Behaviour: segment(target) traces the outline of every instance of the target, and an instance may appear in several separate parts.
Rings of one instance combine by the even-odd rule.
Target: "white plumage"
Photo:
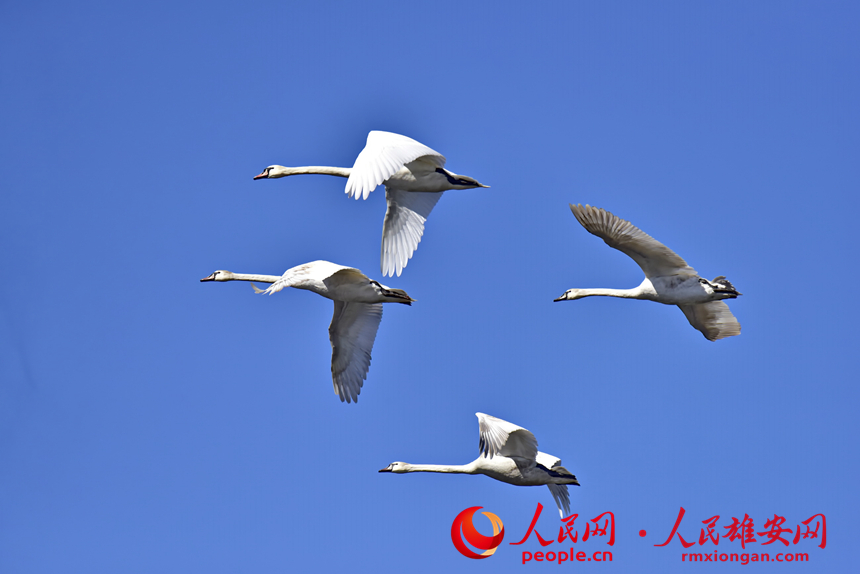
[[[570,289],[554,301],[573,300],[589,296],[607,296],[648,300],[670,305],[677,305],[684,313],[691,325],[712,341],[740,334],[741,327],[722,299],[736,298],[741,295],[723,275],[711,281],[703,278],[679,256],[669,248],[634,226],[628,221],[621,219],[607,211],[589,206],[570,205],[572,212],[587,231],[603,239],[606,244],[628,255],[640,266],[646,277],[640,286],[633,289]]]
[[[384,222],[381,252],[381,265],[383,276],[400,275],[422,239],[427,218],[444,191],[454,189],[466,189],[486,186],[469,177],[458,175],[444,169],[446,158],[432,149],[406,136],[382,131],[372,131],[368,134],[366,146],[359,154],[352,168],[320,166],[297,167],[293,168],[276,165],[270,166],[253,179],[277,178],[301,174],[316,174],[333,175],[348,178],[345,191],[349,197],[366,199],[373,190],[382,183],[386,186],[387,209]]]
[[[548,485],[562,518],[570,514],[568,485],[580,485],[575,476],[562,466],[560,458],[538,451],[538,442],[531,432],[517,425],[483,413],[475,413],[479,421],[479,448],[480,456],[474,461],[465,465],[424,465],[394,462],[380,472],[406,473],[415,472],[428,472],[470,474],[482,474],[503,482],[520,486]]]
[[[291,268],[281,276],[240,274],[219,270],[200,281],[229,281],[238,280],[272,283],[266,290],[254,288],[257,293],[273,294],[287,287],[309,290],[334,301],[334,312],[329,331],[332,353],[331,367],[334,390],[342,401],[350,402],[357,401],[371,362],[371,352],[382,316],[382,303],[393,302],[411,305],[412,300],[403,290],[391,289],[372,280],[356,269],[342,266],[326,261],[316,261]]]

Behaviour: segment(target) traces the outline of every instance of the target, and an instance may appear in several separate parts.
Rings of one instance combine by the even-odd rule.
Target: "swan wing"
[[[334,390],[342,401],[350,402],[357,401],[371,362],[371,351],[382,316],[382,303],[373,303],[345,302],[335,300],[334,305],[334,312],[329,332],[332,349],[332,363],[331,367]]]
[[[679,305],[691,325],[702,333],[708,340],[713,341],[732,336],[740,335],[741,326],[730,310],[727,304],[721,301],[713,301],[708,303],[689,305]]]
[[[381,253],[381,265],[383,276],[399,276],[416,249],[423,235],[425,221],[442,195],[442,192],[408,192],[386,187],[387,210],[384,220]]]
[[[326,261],[319,260],[299,265],[287,270],[282,276],[278,278],[265,290],[254,290],[258,292],[270,294],[278,292],[287,287],[293,287],[305,284],[309,281],[324,281],[328,278],[336,274],[339,270],[351,270],[360,274],[359,271]]]
[[[624,253],[636,261],[647,277],[679,275],[697,275],[696,271],[673,251],[627,221],[620,218],[605,210],[599,208],[571,204],[570,207],[575,217],[586,230],[604,240],[607,245]]]
[[[560,515],[562,519],[570,515],[570,499],[567,485],[553,484],[547,484],[548,487],[557,505]]]
[[[291,269],[271,284],[264,290],[260,290],[255,287],[255,292],[257,293],[270,295],[279,292],[285,288],[295,286],[300,280],[302,275],[292,272],[295,270]]]
[[[366,146],[357,157],[346,184],[345,193],[351,197],[366,199],[372,191],[408,163],[420,158],[442,168],[446,160],[444,156],[417,141],[402,135],[381,131],[371,131],[368,135]]]
[[[496,455],[514,458],[521,458],[534,465],[538,450],[537,440],[531,432],[517,425],[492,416],[481,413],[475,413],[479,420],[479,449],[482,455],[491,458]]]

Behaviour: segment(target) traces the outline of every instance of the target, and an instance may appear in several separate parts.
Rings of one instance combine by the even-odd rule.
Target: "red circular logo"
[[[493,536],[484,536],[477,531],[473,524],[473,514],[482,507],[477,506],[468,508],[457,515],[452,524],[451,533],[452,542],[459,552],[465,556],[474,559],[482,559],[491,556],[502,542],[504,537],[504,527],[500,518],[491,512],[482,512],[491,522],[493,529]],[[472,546],[485,552],[479,554],[473,551],[464,543],[463,539]]]

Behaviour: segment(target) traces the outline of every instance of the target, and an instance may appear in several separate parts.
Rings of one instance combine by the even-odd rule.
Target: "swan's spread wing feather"
[[[381,253],[381,264],[383,276],[399,276],[416,249],[423,235],[425,221],[442,195],[442,192],[408,192],[386,187],[387,210],[384,220]]]
[[[626,254],[636,261],[647,277],[679,275],[697,275],[696,271],[687,264],[683,259],[670,249],[633,225],[609,212],[599,208],[571,204],[570,208],[577,219],[586,230],[604,240],[606,244]]]
[[[275,282],[271,284],[264,290],[260,290],[255,287],[255,292],[259,294],[266,294],[270,295],[279,292],[285,288],[290,287],[298,283],[299,277],[289,272],[292,270],[288,270],[284,275],[278,278]]]
[[[514,424],[492,416],[481,413],[475,413],[479,420],[479,449],[482,455],[491,458],[496,455],[514,458],[520,458],[534,464],[538,450],[537,440],[531,432]]]
[[[547,484],[557,505],[560,515],[562,519],[570,515],[570,499],[567,485],[551,484]]]
[[[707,339],[713,341],[732,336],[739,335],[741,331],[741,326],[730,310],[727,304],[721,301],[714,301],[706,303],[691,305],[678,305],[692,326],[704,334]]]
[[[345,192],[351,197],[366,199],[372,191],[408,163],[420,158],[432,163],[439,167],[443,167],[445,163],[445,157],[432,149],[406,136],[382,131],[371,131],[368,135],[366,146],[357,157],[346,184]]]
[[[334,390],[341,400],[348,402],[357,401],[371,362],[371,351],[382,316],[382,303],[371,304],[355,302],[334,301],[334,312],[329,331],[332,348],[332,363],[331,367]]]

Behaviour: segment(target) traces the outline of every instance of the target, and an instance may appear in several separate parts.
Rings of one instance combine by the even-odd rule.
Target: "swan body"
[[[387,209],[384,221],[381,254],[381,265],[383,276],[400,276],[423,236],[425,221],[443,193],[448,190],[488,187],[469,177],[459,175],[444,169],[445,157],[428,147],[406,136],[382,131],[370,131],[366,145],[357,158],[352,168],[320,166],[290,167],[271,165],[253,179],[271,179],[303,174],[322,174],[348,178],[345,191],[349,197],[366,199],[377,186],[385,184]]]
[[[342,266],[326,261],[317,261],[290,268],[282,276],[241,274],[218,270],[200,281],[253,281],[271,284],[264,291],[252,285],[257,293],[273,294],[287,287],[309,290],[334,301],[334,314],[329,329],[332,352],[332,377],[334,390],[341,400],[348,403],[357,401],[371,362],[371,351],[382,315],[382,303],[394,302],[410,305],[414,301],[402,290],[389,288],[369,278],[356,269]]]
[[[631,289],[570,289],[554,301],[574,300],[590,296],[606,296],[648,300],[669,305],[676,305],[681,308],[691,325],[712,341],[740,334],[740,325],[722,300],[735,298],[741,295],[723,275],[711,281],[703,278],[679,256],[670,249],[634,226],[628,221],[621,219],[607,211],[589,206],[570,205],[573,214],[586,230],[602,239],[610,246],[623,252],[636,261],[647,276],[638,287]]]
[[[537,440],[531,432],[519,426],[495,417],[481,413],[475,413],[479,420],[479,447],[480,455],[476,460],[464,465],[447,465],[413,464],[402,462],[394,462],[378,472],[406,473],[415,472],[426,472],[468,474],[482,474],[505,483],[520,486],[533,486],[548,485],[562,518],[570,514],[568,485],[580,486],[575,476],[562,466],[560,459],[537,450]]]

